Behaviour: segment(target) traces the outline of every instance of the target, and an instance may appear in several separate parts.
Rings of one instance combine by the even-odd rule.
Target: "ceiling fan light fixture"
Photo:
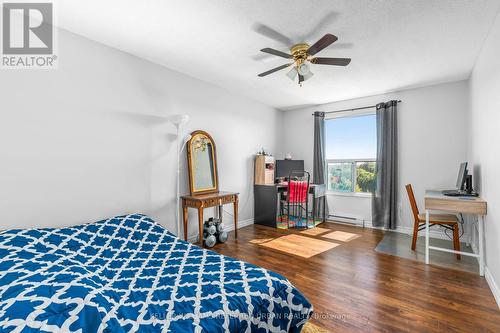
[[[309,65],[305,64],[307,63],[303,63],[299,65],[297,69],[298,73],[304,76],[311,72],[310,71]]]
[[[286,74],[293,82],[297,76],[298,72],[297,74],[297,69],[294,67]]]
[[[310,71],[309,72],[303,75],[304,81],[305,81],[311,78],[314,74]]]

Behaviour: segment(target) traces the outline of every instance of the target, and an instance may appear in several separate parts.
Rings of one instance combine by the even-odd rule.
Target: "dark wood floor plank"
[[[299,230],[282,230],[256,225],[240,228],[237,241],[230,235],[228,242],[215,246],[214,251],[255,264],[283,275],[289,279],[314,305],[315,317],[310,321],[333,332],[500,332],[500,311],[484,278],[474,274],[431,265],[426,265],[410,260],[378,253],[373,250],[384,236],[382,230],[366,229],[331,223],[323,223],[319,227],[358,234],[362,236],[349,242],[330,240],[324,237],[301,234]],[[250,241],[274,239],[291,233],[341,244],[339,246],[309,258],[305,258],[264,247]]]

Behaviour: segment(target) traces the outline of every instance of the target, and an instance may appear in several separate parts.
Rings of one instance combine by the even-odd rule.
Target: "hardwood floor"
[[[402,258],[376,253],[374,249],[383,236],[383,232],[379,230],[358,228],[331,223],[323,223],[319,227],[359,234],[361,237],[345,242],[323,238],[319,235],[300,235],[336,242],[342,245],[308,258],[288,254],[259,245],[257,240],[274,238],[293,233],[300,233],[299,230],[282,230],[255,225],[239,229],[237,241],[231,234],[227,243],[217,245],[214,250],[222,254],[258,265],[284,275],[307,297],[314,306],[315,315],[311,320],[314,324],[333,332],[500,332],[500,312],[485,279],[475,274],[424,264]]]

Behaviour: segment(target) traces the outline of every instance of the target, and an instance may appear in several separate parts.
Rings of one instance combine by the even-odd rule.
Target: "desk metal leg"
[[[428,264],[429,264],[429,210],[426,210],[426,217],[425,236],[425,263]]]
[[[326,193],[323,197],[323,222],[326,222],[326,202],[327,204],[326,199]]]
[[[462,221],[464,222],[463,227],[465,230],[463,231],[467,234],[466,245],[467,246],[469,246],[471,243],[472,245],[472,229],[471,227],[472,223],[466,223],[466,221]],[[465,217],[464,218],[465,220]]]
[[[478,244],[479,248],[479,260],[480,276],[484,276],[485,265],[484,254],[484,216],[480,215],[478,217],[478,232],[479,240]]]
[[[316,216],[317,204],[316,197],[313,193],[312,204],[312,214],[313,226],[315,226]]]

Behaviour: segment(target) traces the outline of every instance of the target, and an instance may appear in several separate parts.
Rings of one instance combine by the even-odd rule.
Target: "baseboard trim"
[[[432,238],[450,240],[444,233],[444,231],[436,230],[430,230],[429,234],[431,239]],[[413,235],[413,228],[411,227],[397,227],[396,231],[395,229],[394,231],[406,234]],[[418,235],[421,236],[425,236],[425,230],[421,230]]]
[[[485,278],[487,282],[499,308],[500,308],[500,289],[496,282],[495,281],[491,273],[488,268],[489,267],[485,267]]]
[[[238,221],[238,229],[254,224],[254,220],[255,219],[251,218],[249,219]],[[225,224],[224,229],[226,232],[234,231],[234,223],[230,223],[232,224]]]
[[[411,235],[413,234],[413,228],[411,227],[403,227],[399,226],[394,230],[389,230],[382,227],[376,227],[372,225],[372,221],[364,220],[364,226],[367,228],[392,231],[400,233]],[[432,238],[441,239],[449,240],[449,239],[444,233],[444,232],[437,230],[433,230],[431,229],[429,234],[431,239]],[[361,227],[362,226],[357,224],[351,223],[344,223],[344,221],[338,221],[341,224],[349,224],[349,225]],[[425,235],[425,231],[423,230],[419,232],[419,236],[423,236]],[[336,223],[337,221],[335,220],[328,220],[328,222]]]
[[[254,224],[254,219],[252,218],[244,220],[242,220],[238,221],[238,229]],[[227,232],[234,231],[234,223],[232,223],[228,224],[224,223],[225,225],[223,230]],[[198,234],[196,234],[188,236],[188,241],[190,242],[194,242],[198,240]]]

